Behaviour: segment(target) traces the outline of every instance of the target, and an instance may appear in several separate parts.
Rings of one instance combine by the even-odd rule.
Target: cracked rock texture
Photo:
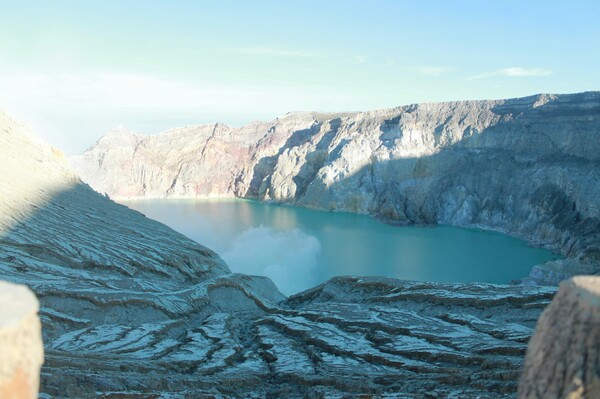
[[[0,114],[0,264],[1,278],[28,286],[38,295],[46,357],[42,372],[41,392],[56,398],[112,398],[285,397],[289,398],[358,396],[419,398],[452,397],[504,398],[514,396],[525,350],[537,318],[554,294],[554,288],[476,284],[431,284],[380,278],[340,277],[287,299],[267,278],[233,274],[215,253],[172,230],[91,190],[68,168],[60,152],[30,136],[23,126]]]
[[[519,398],[538,399],[567,398],[572,399],[600,397],[600,277],[577,276],[561,283],[559,290],[552,302],[544,311],[539,320],[528,350],[518,392]]]
[[[93,188],[114,198],[245,197],[322,209],[363,213],[401,224],[444,224],[485,227],[509,233],[560,252],[568,259],[534,267],[527,283],[557,285],[560,280],[579,273],[594,274],[600,270],[600,91],[565,95],[546,94],[507,100],[454,102],[412,105],[377,111],[340,114],[292,113],[268,123],[254,123],[237,129],[221,124],[185,127],[150,136],[119,130],[107,134],[83,154],[70,159],[74,168]]]

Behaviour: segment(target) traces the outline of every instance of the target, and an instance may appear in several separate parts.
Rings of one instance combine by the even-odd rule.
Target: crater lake
[[[409,280],[440,282],[481,282],[503,284],[526,277],[533,266],[559,257],[548,250],[529,246],[525,241],[496,232],[478,229],[447,226],[420,227],[416,226],[391,226],[368,216],[349,213],[319,211],[296,207],[271,204],[239,199],[199,200],[158,199],[121,202],[125,205],[164,223],[179,232],[217,252],[227,263],[233,272],[261,275],[271,278],[284,294],[290,295],[318,285],[332,277],[341,275],[380,276]]]

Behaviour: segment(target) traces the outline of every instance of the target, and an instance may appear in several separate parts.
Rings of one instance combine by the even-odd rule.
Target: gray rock
[[[568,266],[598,274],[600,267],[600,92],[588,92],[568,95],[540,95],[508,100],[455,102],[412,105],[386,110],[336,115],[309,113],[293,113],[268,123],[257,123],[236,129],[222,125],[184,127],[150,137],[131,134],[107,135],[82,155],[71,159],[76,170],[92,187],[115,198],[192,198],[218,196],[247,197],[314,208],[363,213],[401,224],[444,224],[485,227],[521,237],[536,245],[543,245],[569,258],[560,277],[573,275]],[[538,272],[528,283],[555,284],[556,275],[543,279]]]
[[[575,399],[600,397],[600,355],[599,351],[600,335],[600,277],[577,276],[560,284],[560,288],[552,302],[544,311],[537,324],[535,334],[532,338],[528,349],[523,372],[518,389],[518,398],[538,398],[542,399],[565,398]]]
[[[339,277],[278,304],[267,303],[255,296],[257,309],[215,309],[201,317],[198,313],[150,323],[81,324],[50,343],[44,383],[47,393],[58,394],[66,386],[78,386],[78,391],[69,394],[80,397],[98,392],[142,392],[148,395],[167,392],[184,397],[200,397],[214,394],[229,397],[339,397],[365,394],[384,397],[424,397],[424,392],[434,392],[441,397],[471,397],[500,398],[514,395],[527,343],[541,309],[549,303],[554,291],[549,288],[466,284],[462,285],[403,282],[391,279]]]

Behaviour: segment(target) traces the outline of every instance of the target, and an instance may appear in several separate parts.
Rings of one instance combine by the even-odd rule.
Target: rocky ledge
[[[559,252],[568,259],[535,267],[527,283],[557,285],[560,280],[579,273],[596,274],[600,269],[600,91],[565,95],[545,94],[507,100],[455,102],[411,105],[392,109],[345,114],[292,113],[268,123],[254,123],[237,129],[221,124],[183,127],[153,136],[146,136],[121,130],[107,134],[83,154],[70,159],[76,170],[93,188],[114,198],[188,198],[230,196],[254,198],[328,210],[341,210],[369,214],[394,223],[411,224],[446,224],[489,228],[517,236]]]

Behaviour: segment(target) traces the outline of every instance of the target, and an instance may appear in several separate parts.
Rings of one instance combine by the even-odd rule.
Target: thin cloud
[[[239,53],[247,55],[268,56],[281,57],[302,58],[306,58],[315,57],[314,53],[311,53],[299,50],[283,49],[271,47],[263,46],[254,47],[239,49],[238,50]]]
[[[367,62],[367,57],[363,55],[354,55],[353,57],[354,61],[360,64],[363,64]]]
[[[309,90],[293,86],[241,87],[203,82],[192,83],[154,77],[126,74],[106,73],[86,75],[12,75],[0,76],[0,103],[4,103],[36,108],[77,109],[83,107],[122,109],[152,110],[160,112],[202,109],[216,111],[238,107],[248,107],[248,104],[257,104],[266,102],[274,109],[277,102],[273,103],[271,98],[281,102],[294,104],[293,99],[300,99],[308,104],[311,97]]]
[[[509,77],[533,77],[548,76],[553,73],[551,70],[542,68],[531,68],[513,67],[509,67],[490,72],[483,73],[478,75],[471,76],[466,79],[471,80],[481,79],[500,76]]]
[[[45,109],[71,115],[79,110],[92,110],[96,113],[107,112],[149,112],[160,113],[189,111],[195,113],[199,110],[217,115],[244,112],[244,114],[262,116],[268,108],[270,114],[283,113],[293,110],[327,109],[334,103],[341,109],[356,108],[355,102],[359,97],[340,92],[329,87],[316,85],[310,86],[290,83],[286,84],[262,84],[238,86],[220,82],[209,82],[205,81],[191,82],[162,78],[154,76],[113,73],[91,74],[76,75],[56,74],[12,74],[0,75],[0,103],[3,107],[33,110]]]
[[[421,66],[423,67],[418,67],[417,70],[420,74],[427,76],[439,76],[445,73],[450,72],[454,70],[454,68],[447,66]]]

